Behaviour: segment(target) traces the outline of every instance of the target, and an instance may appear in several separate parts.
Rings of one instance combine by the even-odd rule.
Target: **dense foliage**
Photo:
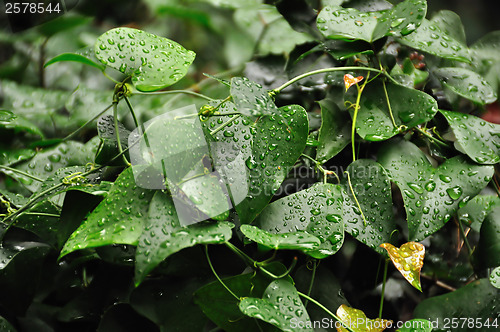
[[[145,9],[154,19],[148,24],[111,27],[72,12],[26,31],[0,35],[3,62],[0,66],[0,211],[1,215],[0,278],[0,331],[383,331],[483,331],[500,325],[500,209],[498,173],[500,158],[500,126],[482,118],[497,98],[500,69],[500,32],[492,32],[468,47],[459,15],[445,9],[428,18],[426,0],[407,0],[393,4],[384,0],[194,1],[144,1]],[[413,328],[396,323],[413,320]]]

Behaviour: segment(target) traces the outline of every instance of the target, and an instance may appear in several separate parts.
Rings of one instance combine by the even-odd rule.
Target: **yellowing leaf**
[[[388,326],[392,325],[392,321],[378,318],[376,319],[368,319],[363,311],[353,308],[347,306],[343,304],[337,310],[336,314],[345,325],[349,327],[355,332],[377,332],[384,331]],[[336,323],[337,332],[347,332],[348,330],[344,327],[338,327]]]
[[[362,81],[364,77],[362,76],[354,77],[350,74],[345,74],[344,77],[344,82],[346,89],[346,91],[353,85],[358,83]]]
[[[396,268],[397,268],[409,283],[416,288],[421,291],[420,278],[420,271],[423,265],[423,260],[425,253],[425,248],[422,244],[415,242],[409,242],[404,244],[399,248],[397,248],[391,244],[387,243],[380,244],[380,246],[387,250],[388,254]]]

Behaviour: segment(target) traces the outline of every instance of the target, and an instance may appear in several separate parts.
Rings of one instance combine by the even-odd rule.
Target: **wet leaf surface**
[[[136,255],[135,281],[138,286],[144,279],[158,264],[171,255],[185,248],[191,247],[198,244],[209,244],[222,243],[229,240],[232,235],[233,224],[226,222],[206,222],[185,226],[181,224],[177,216],[176,207],[171,197],[167,194],[157,190],[151,200],[146,220],[144,220],[145,226],[139,239]]]
[[[346,170],[349,174],[351,185],[349,187],[347,176],[343,178],[342,184],[344,188],[344,219],[345,231],[352,235],[355,239],[375,250],[380,250],[378,247],[385,242],[391,242],[391,236],[396,227],[392,207],[392,198],[389,178],[381,165],[372,160],[362,159],[351,163]],[[360,206],[357,205],[351,190],[351,186],[354,192]],[[366,218],[366,226],[363,216]]]
[[[278,110],[267,90],[263,88],[260,84],[252,81],[244,77],[235,77],[231,79],[231,87],[230,91],[232,99],[237,111],[247,116],[251,116],[272,115],[279,114]]]
[[[44,138],[44,135],[36,125],[32,122],[26,119],[21,115],[15,114],[11,111],[7,110],[0,110],[0,134],[17,134],[25,132]]]
[[[290,195],[280,199],[268,205],[261,213],[255,222],[258,227],[268,232],[276,234],[285,234],[293,232],[303,231],[320,239],[321,245],[315,250],[307,250],[301,249],[307,254],[316,258],[323,258],[336,253],[343,244],[344,236],[343,207],[343,201],[342,190],[340,186],[329,184],[317,184],[312,187]]]
[[[240,229],[243,234],[251,240],[271,249],[277,250],[281,249],[302,250],[315,250],[320,244],[320,240],[316,237],[306,232],[299,232],[301,231],[294,232],[275,234],[270,233],[255,226],[247,225],[242,225]]]
[[[265,291],[262,299],[249,297],[244,298],[240,301],[239,308],[245,315],[262,320],[279,328],[283,331],[293,332],[298,330],[293,328],[292,322],[295,322],[301,326],[310,326],[311,324],[308,313],[300,299],[296,289],[290,282],[281,279],[272,282]],[[312,329],[305,327],[300,331],[312,331]]]
[[[394,128],[389,113],[389,111],[382,84],[375,82],[367,86],[361,97],[356,126],[357,133],[363,138],[370,141],[378,141],[385,140],[392,137],[398,133],[397,128]],[[396,125],[400,126],[404,125],[411,128],[428,121],[433,118],[438,109],[436,101],[429,95],[421,91],[399,85],[389,83],[386,85],[392,111]],[[354,105],[356,100],[357,93],[353,91],[345,95],[345,99]]]
[[[318,102],[321,108],[321,125],[318,138],[319,144],[316,157],[320,162],[325,162],[334,157],[348,145],[350,141],[351,122],[347,113],[340,110],[333,100],[325,99],[319,102]]]
[[[495,288],[500,289],[500,267],[497,267],[491,272],[490,277],[490,282]]]
[[[444,86],[448,88],[457,94],[474,102],[482,105],[494,102],[497,98],[497,94],[487,82],[478,74],[468,69],[462,68],[445,67],[436,69],[434,72]]]
[[[408,242],[397,248],[389,243],[384,243],[380,245],[382,248],[386,249],[391,260],[397,269],[405,278],[409,283],[420,291],[422,291],[420,281],[420,272],[423,265],[423,261],[425,254],[425,247],[421,244],[417,242]]]
[[[489,166],[483,166],[472,163],[462,156],[453,157],[447,160],[437,168],[433,168],[424,153],[415,144],[402,140],[398,140],[384,146],[379,150],[378,161],[388,172],[391,179],[400,188],[403,198],[407,217],[409,232],[409,241],[420,241],[440,229],[458,208],[464,206],[467,201],[479,193],[489,182],[493,173],[493,168]]]
[[[480,232],[481,225],[486,217],[495,207],[500,206],[500,199],[498,196],[488,195],[479,195],[468,201],[466,205],[462,207],[457,211],[457,215],[460,221],[473,228],[476,232]]]
[[[186,49],[179,44],[166,38],[160,37],[144,31],[130,28],[116,28],[106,32],[98,38],[95,44],[95,52],[96,56],[105,66],[113,68],[121,72],[126,75],[132,75],[132,81],[135,87],[140,91],[152,91],[159,90],[173,84],[182,78],[187,72],[187,70],[195,58],[195,53]]]
[[[344,323],[348,326],[355,332],[375,332],[384,331],[386,327],[390,325],[393,321],[378,318],[374,319],[368,319],[364,312],[358,309],[353,308],[343,304],[337,309],[336,314],[340,319]],[[343,327],[337,327],[337,332],[347,332],[348,330]]]
[[[454,133],[457,140],[455,144],[458,150],[466,153],[474,161],[481,164],[497,164],[500,160],[500,125],[491,123],[472,115],[449,111],[440,110],[447,120]]]

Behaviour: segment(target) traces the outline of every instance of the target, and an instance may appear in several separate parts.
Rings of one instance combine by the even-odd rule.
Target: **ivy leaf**
[[[294,232],[275,234],[270,233],[255,226],[247,225],[242,225],[240,229],[243,234],[251,240],[271,249],[277,250],[281,249],[302,250],[314,250],[320,245],[320,241],[317,237],[305,232],[298,231]]]
[[[466,205],[460,208],[457,212],[458,219],[462,222],[469,226],[473,229],[478,232],[480,231],[481,225],[484,220],[488,214],[492,211],[492,209],[500,205],[500,199],[498,196],[488,195],[479,195],[468,201]]]
[[[420,272],[423,265],[423,261],[425,253],[425,247],[421,244],[417,242],[410,242],[403,244],[399,249],[389,243],[384,243],[380,245],[382,248],[386,249],[391,260],[397,269],[405,278],[409,283],[420,291],[422,291],[420,281]]]
[[[490,275],[490,282],[495,288],[500,289],[500,266],[493,269],[493,270]]]
[[[492,166],[483,166],[472,163],[462,156],[450,158],[437,168],[433,168],[424,153],[415,144],[402,140],[397,140],[383,146],[380,150],[378,156],[378,161],[389,173],[390,178],[401,190],[407,215],[410,241],[420,241],[441,228],[458,208],[481,191],[491,179],[493,172]]]
[[[344,304],[342,304],[337,310],[336,314],[340,319],[342,323],[349,327],[355,332],[378,332],[384,330],[391,325],[392,325],[392,321],[378,318],[374,319],[368,319],[364,312],[358,309],[352,308]],[[337,327],[337,331],[341,332],[345,332],[349,331],[342,326]]]
[[[116,28],[108,31],[100,36],[95,43],[95,55],[105,66],[113,68],[121,72],[126,75],[131,75],[134,86],[140,91],[156,91],[172,85],[185,76],[189,67],[195,58],[195,53],[186,49],[179,44],[166,38],[161,37],[140,30],[129,28]]]
[[[231,80],[231,85],[230,92],[235,106],[238,112],[248,116],[274,115],[279,113],[277,108],[269,94],[260,84],[252,81],[245,77],[233,77]]]
[[[480,75],[470,70],[463,68],[446,67],[436,69],[434,72],[443,85],[447,87],[457,94],[476,103],[481,105],[493,103],[497,98],[496,92],[492,88]]]
[[[207,244],[222,243],[229,240],[232,235],[233,224],[226,222],[208,222],[185,226],[181,225],[177,215],[176,208],[172,199],[169,195],[157,190],[151,200],[144,230],[140,236],[136,253],[135,280],[136,286],[142,282],[149,272],[153,270],[158,264],[171,255],[185,248],[191,247],[198,244]]]
[[[316,258],[323,258],[334,254],[339,250],[343,243],[344,237],[344,223],[342,222],[343,210],[343,201],[342,190],[340,186],[329,184],[317,184],[309,188],[287,196],[275,201],[267,206],[256,219],[255,224],[263,230],[275,234],[287,234],[299,231],[303,231],[319,239],[321,244],[316,250],[307,250],[301,249],[307,254]]]
[[[441,30],[439,26],[433,23],[428,20],[424,19],[418,29],[409,35],[396,39],[401,43],[410,47],[447,59],[470,63],[471,59],[468,48],[445,32]]]
[[[447,120],[450,125],[457,140],[455,144],[458,150],[466,153],[474,161],[481,164],[497,164],[500,160],[500,125],[490,123],[475,116],[456,112],[440,110]]]
[[[470,317],[482,322],[481,326],[475,325],[471,327],[464,329],[469,332],[479,332],[484,331],[489,328],[498,328],[498,319],[500,319],[500,311],[491,309],[500,306],[500,290],[493,287],[488,279],[479,279],[468,284],[452,292],[446,294],[428,298],[420,302],[414,310],[414,317],[426,319],[432,322],[438,322],[432,327],[435,329],[445,329],[444,323],[448,320],[459,320],[463,317]],[[485,324],[489,321],[490,326]]]
[[[392,199],[390,181],[385,171],[380,164],[371,160],[362,159],[354,162],[348,166],[346,171],[349,174],[350,186],[347,177],[343,178],[342,184],[344,188],[344,220],[345,230],[356,239],[375,250],[379,250],[380,244],[391,241],[391,235],[396,228],[396,224],[394,220]],[[351,187],[354,191],[359,207],[354,198]],[[363,216],[366,218],[366,226]]]
[[[81,226],[73,233],[65,244],[61,252],[60,258],[74,251],[87,248],[98,247],[114,244],[125,244],[136,245],[145,223],[144,217],[147,213],[150,199],[153,195],[152,191],[140,188],[135,184],[133,173],[131,168],[126,168],[118,177],[112,186],[107,196],[92,212]]]
[[[486,217],[481,226],[480,233],[480,237],[477,249],[474,254],[478,266],[483,267],[492,268],[500,265],[500,207],[496,206]]]
[[[14,114],[14,113],[8,110],[0,110],[0,133],[6,132],[7,133],[12,132],[15,134],[22,132],[27,132],[34,135],[39,136],[43,139],[44,135],[36,125],[30,121],[26,119],[21,115]]]
[[[239,308],[245,315],[262,320],[275,326],[286,332],[292,332],[297,330],[293,326],[305,326],[301,331],[313,331],[312,328],[308,328],[307,326],[312,326],[309,316],[303,304],[300,299],[296,289],[291,283],[282,279],[271,282],[265,291],[262,299],[249,297],[244,298],[240,301]]]
[[[380,82],[374,82],[367,87],[363,93],[360,100],[360,107],[356,124],[356,131],[362,138],[371,141],[378,141],[385,140],[396,135],[399,131],[393,125],[391,120],[383,86]],[[387,92],[395,122],[397,126],[404,125],[411,128],[424,123],[433,118],[438,109],[436,100],[424,92],[403,86],[390,83],[386,84]],[[344,98],[350,103],[355,104],[356,100],[356,93],[347,93]],[[350,115],[353,116],[352,110]]]
[[[349,144],[350,140],[351,122],[347,113],[340,110],[333,100],[329,99],[324,99],[318,102],[321,108],[321,125],[318,137],[319,144],[316,157],[321,162],[325,162],[332,158],[345,148]]]

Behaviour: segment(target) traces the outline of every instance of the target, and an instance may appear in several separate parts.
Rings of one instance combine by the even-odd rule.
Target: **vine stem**
[[[380,319],[382,318],[383,306],[385,291],[387,276],[388,267],[389,259],[386,259],[385,262],[384,271],[382,288],[381,295],[380,303],[379,308],[379,314],[378,318]]]
[[[44,180],[35,176],[22,171],[17,169],[6,166],[0,165],[0,168],[9,171],[25,176],[39,182],[43,182]]]
[[[368,74],[360,88],[358,84],[356,84],[358,91],[358,92],[354,109],[353,119],[351,131],[351,141],[353,158],[353,162],[356,161],[355,142],[355,135],[356,123],[358,112],[360,108],[360,99],[364,89],[366,86],[368,82],[370,72]]]
[[[272,94],[277,94],[287,87],[296,82],[302,79],[313,75],[325,73],[329,72],[342,71],[347,71],[362,70],[370,72],[374,72],[382,74],[389,78],[392,81],[398,83],[391,76],[384,71],[379,69],[369,67],[349,66],[344,67],[339,67],[325,68],[313,71],[308,72],[295,77],[290,80],[277,88],[272,90]]]
[[[395,128],[398,128],[397,123],[396,125],[392,110],[388,94],[386,84],[384,80],[382,80],[383,88],[389,113],[392,123]]]
[[[315,259],[313,262],[312,274],[311,279],[308,290],[307,295],[310,296],[312,291],[315,279],[317,265],[317,261]],[[306,299],[306,301],[304,303],[304,307],[307,307],[308,303],[308,299]]]
[[[222,286],[234,297],[235,297],[237,301],[240,301],[240,299],[222,280],[218,275],[215,270],[210,259],[208,251],[208,247],[209,246],[205,245],[205,252],[208,263],[212,272]]]
[[[356,332],[353,330],[336,315],[323,305],[314,299],[305,294],[298,291],[297,290],[298,295],[306,299],[315,304],[322,309],[336,320],[342,324],[344,328],[348,330],[350,332]]]
[[[113,105],[113,113],[114,121],[115,133],[119,152],[122,156],[123,160],[127,166],[131,166],[131,165],[128,161],[123,153],[123,149],[121,143],[119,131],[118,122],[118,115],[117,108],[118,102],[114,100]]]
[[[234,116],[218,127],[211,131],[210,130],[210,135],[214,135],[215,134],[227,126],[240,117],[242,116],[240,115],[239,114]]]
[[[199,93],[189,90],[168,90],[170,91],[165,91],[145,92],[134,92],[131,94],[136,95],[158,95],[179,94],[185,94],[195,96],[199,98],[204,99],[208,101],[214,101],[214,99],[207,96],[203,94]]]
[[[346,175],[347,173],[348,184],[351,191],[353,195],[355,201],[357,205],[363,219],[364,228],[365,227],[367,226],[367,222],[365,217],[358,200],[357,199],[356,194],[355,194],[350,180],[350,176],[348,171],[345,171]]]
[[[414,128],[418,129],[416,130],[418,131],[425,136],[438,144],[444,147],[448,147],[449,146],[445,143],[434,137],[428,133],[424,130],[420,128],[418,126]]]
[[[458,224],[461,235],[463,238],[463,240],[468,250],[469,254],[469,256],[471,256],[473,251],[472,247],[471,247],[467,238],[467,236],[463,228],[462,222],[459,220],[457,220],[455,219]]]
[[[338,185],[340,182],[340,180],[338,176],[335,172],[327,170],[325,170],[322,166],[320,162],[309,156],[305,154],[300,155],[312,161],[318,169],[320,171],[323,173],[323,181],[325,185],[327,182],[327,175],[333,175],[336,177]]]
[[[81,126],[61,140],[66,141],[67,141],[78,133],[89,124],[95,120],[107,111],[112,107],[113,107],[113,104],[111,104],[108,106],[103,110],[87,121]]]

